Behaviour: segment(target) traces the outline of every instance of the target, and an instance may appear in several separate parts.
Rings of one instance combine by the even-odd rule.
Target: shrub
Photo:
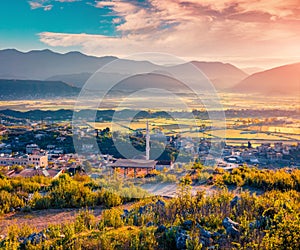
[[[102,226],[107,227],[111,227],[118,228],[124,225],[122,218],[121,220],[121,217],[122,213],[120,209],[114,208],[113,208],[109,210],[104,210],[102,214],[102,218],[99,224],[100,224],[100,228]]]
[[[76,233],[81,232],[85,230],[90,230],[94,227],[96,223],[96,219],[93,213],[90,211],[86,209],[87,210],[81,210],[77,216],[76,215],[75,226],[75,231]]]

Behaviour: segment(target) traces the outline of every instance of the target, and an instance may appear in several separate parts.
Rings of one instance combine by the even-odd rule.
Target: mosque
[[[144,172],[147,174],[156,167],[157,161],[153,160],[150,160],[150,140],[149,125],[147,120],[146,129],[146,155],[144,156],[137,156],[132,159],[118,159],[113,163],[111,163],[107,166],[109,167],[113,170],[120,169],[122,170],[124,174],[124,178],[126,178],[127,177],[129,173],[133,171],[134,177],[136,177],[138,172]]]

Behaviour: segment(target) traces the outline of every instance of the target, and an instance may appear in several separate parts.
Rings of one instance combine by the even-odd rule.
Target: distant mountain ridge
[[[64,54],[57,53],[50,50],[33,51],[25,52],[26,53],[13,49],[8,49],[6,50],[0,50],[0,78],[17,79],[25,79],[44,80],[54,75],[65,74],[72,74],[86,72],[94,72],[102,66],[118,58],[111,56],[101,57],[101,58],[85,55],[79,52],[71,52]]]
[[[0,79],[26,79],[62,81],[74,86],[82,87],[88,78],[96,71],[103,66],[119,58],[112,56],[99,57],[88,56],[78,52],[71,52],[64,54],[57,53],[50,50],[30,51],[25,53],[12,49],[0,50]],[[226,64],[219,62],[203,62],[193,61],[192,64],[203,72],[218,89],[222,89],[230,87],[249,75],[231,64]],[[107,71],[106,78],[114,77],[113,74],[119,74],[128,76],[136,71],[148,73],[156,71],[175,70],[185,70],[188,63],[174,66],[167,66],[157,65],[147,61],[137,61],[121,59],[115,65],[114,72]],[[197,81],[197,79],[192,80]]]
[[[123,59],[115,61],[118,57],[110,56],[98,57],[85,55],[79,52],[71,52],[63,54],[57,53],[50,50],[36,50],[27,52],[23,52],[13,49],[7,49],[5,50],[0,50],[0,79],[10,79],[27,80],[34,84],[29,87],[35,93],[37,89],[37,84],[44,84],[38,91],[50,91],[49,94],[45,93],[31,94],[30,91],[25,91],[23,86],[17,86],[21,81],[14,82],[15,92],[15,96],[13,90],[6,87],[2,92],[1,99],[21,98],[20,90],[25,95],[30,98],[34,96],[51,96],[56,91],[57,96],[60,96],[59,87],[62,91],[62,96],[71,96],[75,94],[98,69],[112,62],[114,63],[114,68],[106,67],[106,71],[101,76],[99,85],[104,87],[107,82],[114,82],[119,79],[123,79],[138,71],[139,74],[146,73],[145,77],[138,76],[129,80],[133,83],[127,82],[128,86],[136,86],[141,81],[146,81],[145,84],[149,86],[152,80],[158,86],[156,81],[162,81],[165,86],[160,85],[171,90],[173,81],[175,91],[176,89],[175,79],[172,80],[165,77],[182,73],[189,78],[189,82],[205,87],[208,83],[206,76],[217,90],[225,90],[246,93],[275,94],[298,94],[300,91],[300,63],[286,65],[267,70],[249,75],[242,70],[229,63],[215,62],[206,62],[194,61],[177,65],[169,66],[157,65],[148,61],[138,61]],[[206,75],[199,78],[199,74],[194,74],[191,66],[193,65]],[[57,90],[53,90],[45,85],[51,83]],[[159,79],[159,74],[165,75]],[[69,89],[69,94],[65,90]],[[31,80],[39,80],[35,82]],[[4,82],[1,80],[3,86]]]
[[[48,81],[26,80],[14,80],[0,79],[0,87],[1,91],[0,96],[0,100],[11,100],[34,99],[58,98],[67,97],[76,97],[80,91],[80,89],[69,85],[65,83],[57,81]]]
[[[234,91],[248,93],[257,93],[273,95],[300,95],[300,63],[295,63],[274,68],[264,71],[253,74],[243,80],[232,89]]]

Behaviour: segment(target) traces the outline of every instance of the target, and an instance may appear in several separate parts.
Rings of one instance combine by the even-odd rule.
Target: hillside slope
[[[79,89],[71,86],[65,83],[58,81],[48,81],[26,80],[12,80],[0,79],[0,87],[1,91],[0,96],[0,100],[10,100],[33,99],[55,98],[68,97],[73,97],[79,94]]]
[[[228,63],[216,62],[206,62],[192,61],[192,62],[174,66],[169,68],[178,72],[187,72],[191,71],[190,77],[195,79],[193,80],[198,80],[198,77],[194,76],[193,78],[193,70],[191,70],[191,64],[198,68],[210,81],[216,89],[225,89],[234,86],[249,75],[233,65]]]
[[[300,95],[300,63],[295,64],[285,65],[268,70],[256,73],[248,77],[235,86],[232,90],[239,92],[258,93],[264,94],[285,95],[291,94]]]

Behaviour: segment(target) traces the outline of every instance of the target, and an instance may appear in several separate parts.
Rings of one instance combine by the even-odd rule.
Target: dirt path
[[[22,212],[14,213],[10,213],[0,217],[0,234],[5,234],[8,227],[15,224],[20,226],[21,225],[28,225],[36,228],[37,231],[43,230],[49,226],[49,225],[66,223],[74,221],[77,215],[81,209],[77,209],[71,208],[70,209],[66,208],[67,209],[53,209],[34,211],[30,213],[20,213]],[[91,210],[97,218],[100,218],[103,207],[97,207]]]
[[[141,185],[141,187],[150,193],[150,194],[160,196],[172,198],[177,196],[177,185],[174,183],[165,183],[151,184],[147,184]],[[203,191],[206,196],[210,196],[214,194],[219,191],[220,191],[220,188],[218,188],[212,185],[196,185],[191,187],[191,189],[192,195],[196,195],[197,192],[202,191]],[[249,191],[251,194],[256,193],[254,194],[260,195],[264,193],[264,191],[260,189],[247,186],[241,188],[233,186],[229,186],[228,189],[231,192],[235,195],[239,195],[242,189],[244,191]]]
[[[175,183],[160,183],[156,184],[145,184],[141,186],[144,189],[150,193],[154,195],[156,195],[166,197],[176,197],[177,195],[177,184]],[[198,185],[200,186],[192,186],[192,194],[194,195],[199,191],[204,191],[206,195],[211,195],[218,190],[212,186],[202,185]]]
[[[70,222],[74,222],[77,215],[81,210],[86,208],[64,208],[62,209],[52,209],[33,211],[29,213],[17,212],[6,214],[0,217],[0,236],[6,235],[8,227],[12,225],[16,225],[20,226],[23,225],[27,225],[36,229],[35,231],[40,231],[46,228],[50,225],[61,224],[65,224]],[[101,217],[102,211],[106,209],[102,206],[97,206],[99,207],[89,208],[89,211],[93,213],[98,221]],[[118,206],[119,208],[124,209],[130,209],[136,202],[131,202]]]

